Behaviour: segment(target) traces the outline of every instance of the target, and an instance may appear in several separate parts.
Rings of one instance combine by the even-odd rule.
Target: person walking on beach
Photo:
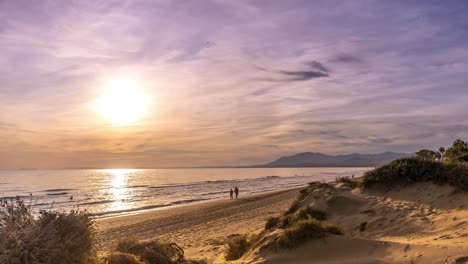
[[[233,199],[233,190],[231,187],[230,192],[230,199]]]
[[[239,192],[239,191],[238,187],[235,187],[234,191],[235,193],[235,197],[237,200]]]

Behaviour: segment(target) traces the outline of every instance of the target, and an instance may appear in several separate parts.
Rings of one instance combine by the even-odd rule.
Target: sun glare
[[[144,116],[147,111],[149,101],[147,96],[140,85],[135,80],[129,79],[114,79],[106,84],[103,93],[94,103],[95,109],[105,118],[109,120],[116,125],[128,125],[135,122]]]

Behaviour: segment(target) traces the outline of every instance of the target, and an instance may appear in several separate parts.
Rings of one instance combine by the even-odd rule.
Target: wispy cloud
[[[468,124],[466,80],[468,69],[467,5],[461,2],[431,2],[424,5],[407,2],[343,1],[339,4],[309,1],[236,1],[230,2],[208,1],[36,1],[0,1],[0,117],[0,167],[103,166],[146,166],[235,165],[241,163],[262,163],[281,155],[304,151],[321,151],[329,153],[396,151],[411,152],[418,148],[447,144],[456,137],[463,137],[463,128]],[[151,100],[151,111],[141,122],[125,128],[116,128],[96,115],[89,103],[99,95],[104,80],[128,75],[141,81]]]

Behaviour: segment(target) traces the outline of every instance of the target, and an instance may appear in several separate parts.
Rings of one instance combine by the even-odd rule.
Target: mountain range
[[[342,155],[329,155],[321,153],[311,152],[303,152],[305,153],[300,153],[290,156],[285,156],[266,164],[255,166],[256,167],[364,167],[380,165],[387,163],[393,160],[412,156],[412,154],[389,152],[374,154],[361,154],[357,153]]]

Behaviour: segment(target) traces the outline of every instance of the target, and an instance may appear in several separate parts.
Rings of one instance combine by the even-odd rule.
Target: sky
[[[373,153],[391,151],[411,153],[421,148],[435,148],[448,145],[457,138],[466,139],[468,127],[468,6],[466,1],[192,1],[58,1],[0,0],[0,168],[133,168],[244,165],[265,163],[281,156],[308,151],[332,154]],[[106,82],[123,78],[134,80],[145,93],[149,103],[145,114],[134,122],[124,125],[114,124],[97,113],[92,103],[104,92]]]

